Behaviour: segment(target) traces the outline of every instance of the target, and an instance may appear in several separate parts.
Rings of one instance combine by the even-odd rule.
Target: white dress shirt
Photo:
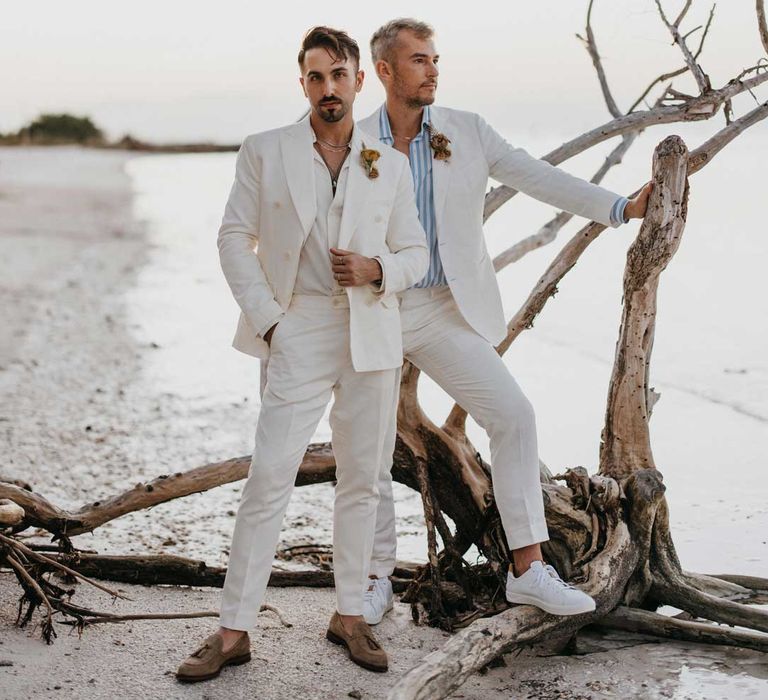
[[[310,295],[337,295],[346,294],[345,290],[334,278],[331,266],[330,247],[337,247],[350,158],[348,154],[339,173],[334,194],[330,170],[318,151],[314,148],[314,178],[317,213],[309,234],[301,250],[294,293]],[[317,141],[313,131],[313,142]]]

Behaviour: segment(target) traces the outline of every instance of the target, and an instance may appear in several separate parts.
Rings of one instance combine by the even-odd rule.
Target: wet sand
[[[168,252],[135,207],[125,153],[53,148],[49,149],[0,149],[0,390],[3,396],[0,421],[4,459],[0,476],[27,479],[36,490],[58,504],[73,508],[129,487],[140,480],[248,452],[258,404],[256,370],[249,358],[233,358],[244,390],[238,400],[212,398],[182,382],[173,390],[158,381],[159,356],[179,345],[172,317],[163,324],[143,318],[168,285],[148,272]],[[332,590],[270,589],[267,600],[283,609],[294,627],[284,629],[271,613],[264,613],[253,635],[254,662],[225,672],[217,681],[190,687],[178,686],[170,672],[215,625],[211,619],[140,622],[90,627],[81,638],[61,624],[55,644],[46,646],[35,629],[14,629],[19,588],[12,574],[0,571],[0,685],[4,698],[201,697],[345,697],[356,689],[365,697],[380,697],[417,658],[442,645],[443,632],[414,625],[403,603],[376,629],[392,658],[392,671],[381,676],[360,670],[322,636],[333,607]],[[756,698],[768,693],[767,657],[758,653],[652,641],[632,635],[603,635],[581,634],[574,656],[554,656],[540,650],[505,657],[507,665],[473,677],[454,697],[606,698],[619,696],[643,698]],[[77,546],[107,553],[172,552],[224,564],[240,487],[235,484],[122,518],[74,541]],[[100,609],[161,612],[216,610],[219,592],[212,588],[118,586],[133,600],[112,603],[109,597],[78,584],[74,602]],[[323,484],[296,493],[281,544],[294,544],[328,532],[327,513],[332,487]],[[413,538],[420,537],[420,520],[406,498],[399,526]],[[206,278],[187,274],[205,296]],[[188,267],[175,251],[165,264]]]

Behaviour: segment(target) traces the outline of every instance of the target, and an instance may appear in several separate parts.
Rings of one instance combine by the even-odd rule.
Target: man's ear
[[[392,73],[390,65],[385,60],[381,59],[375,63],[375,70],[379,79],[383,82],[392,78]]]
[[[300,76],[299,79],[303,92],[306,98],[307,96],[308,98],[307,92],[306,90],[303,76]]]
[[[358,70],[356,78],[356,92],[360,92],[364,84],[365,74],[363,70]]]

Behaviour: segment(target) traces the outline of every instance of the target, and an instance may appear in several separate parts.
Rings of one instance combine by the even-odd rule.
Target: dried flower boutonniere
[[[430,122],[428,125],[428,129],[430,134],[430,145],[433,151],[434,158],[437,160],[443,160],[448,161],[451,155],[451,151],[448,146],[452,142],[444,134],[437,132]]]
[[[365,143],[362,143],[363,147],[361,153],[361,160],[366,170],[366,174],[371,179],[375,179],[380,175],[375,163],[381,156],[378,150],[366,148]]]

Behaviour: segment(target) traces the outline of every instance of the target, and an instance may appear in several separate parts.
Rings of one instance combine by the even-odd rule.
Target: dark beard
[[[342,102],[332,113],[325,110],[323,106],[319,104],[317,111],[318,114],[322,120],[328,123],[334,123],[340,121],[345,116],[348,111],[348,107]]]

